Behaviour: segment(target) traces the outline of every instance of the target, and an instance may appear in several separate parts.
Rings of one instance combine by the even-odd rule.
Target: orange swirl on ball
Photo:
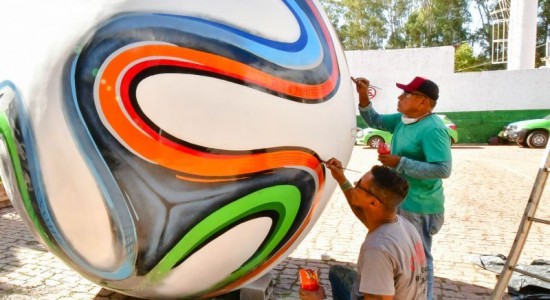
[[[285,92],[300,97],[322,96],[331,93],[337,80],[328,80],[322,84],[313,86],[295,83],[280,79],[243,64],[216,55],[165,44],[141,45],[119,52],[109,59],[99,75],[99,83],[96,88],[98,97],[96,101],[106,121],[122,141],[137,154],[146,159],[170,169],[186,174],[182,175],[188,179],[195,177],[217,178],[240,176],[288,166],[302,166],[316,171],[320,182],[324,180],[320,160],[311,153],[295,149],[285,150],[266,149],[264,153],[242,154],[215,154],[203,152],[162,139],[158,136],[140,129],[125,113],[121,99],[128,96],[120,94],[119,79],[123,77],[128,67],[137,62],[142,62],[149,57],[156,59],[161,57],[179,61],[186,60],[191,60],[198,64],[204,64],[212,68],[217,68],[219,72],[236,74],[240,76],[246,76],[252,81],[266,85],[270,84],[272,89]],[[331,78],[337,76],[333,74]]]

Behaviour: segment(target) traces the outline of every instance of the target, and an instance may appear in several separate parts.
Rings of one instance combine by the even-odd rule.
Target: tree
[[[457,70],[493,70],[505,68],[505,64],[491,64],[493,34],[491,13],[499,10],[504,2],[493,0],[320,0],[333,24],[343,45],[345,50],[370,49],[396,49],[412,47],[429,47],[449,45],[454,45],[466,41],[470,44],[470,48],[479,49],[477,57],[463,49],[457,49],[457,55],[463,55],[458,60]],[[545,63],[540,58],[546,55],[544,46],[548,41],[550,33],[550,0],[539,0],[539,12],[537,38],[537,67]],[[481,26],[477,28],[470,28],[471,24],[470,6],[477,10]],[[474,64],[469,66],[463,65],[466,63]]]
[[[398,49],[406,47],[406,34],[404,26],[411,10],[411,1],[407,0],[395,0],[392,5],[388,5],[389,34],[389,36],[386,44],[386,48],[393,49]]]
[[[474,55],[472,47],[468,44],[462,43],[455,48],[455,72],[463,72],[482,71],[484,67],[485,62],[483,60],[483,56],[480,60],[479,56],[477,59]]]
[[[423,2],[420,9],[410,14],[407,22],[405,25],[406,39],[408,47],[430,47],[456,44],[456,43],[467,40],[469,36],[467,26],[472,19],[468,10],[468,0],[428,0]]]
[[[343,20],[345,20],[344,15],[345,11],[345,7],[341,3],[341,1],[337,0],[321,0],[321,3],[330,21],[338,36],[341,42],[345,37],[340,27],[344,24]]]
[[[394,49],[408,47],[424,47],[450,45],[468,39],[467,26],[471,18],[468,9],[468,0],[320,0],[337,32],[346,50],[390,48]]]
[[[382,47],[387,34],[386,26],[387,22],[386,18],[384,14],[385,10],[385,4],[390,0],[342,0],[341,4],[345,7],[343,15],[346,21],[340,28],[343,37],[342,43],[347,50],[368,49],[378,49]]]
[[[495,2],[491,2],[486,0],[473,0],[474,4],[476,7],[479,14],[478,16],[481,21],[482,26],[478,28],[472,32],[470,37],[470,41],[481,49],[481,52],[489,61],[491,57],[492,33],[491,17],[491,13],[495,8]]]
[[[548,42],[548,38],[550,34],[550,0],[539,0],[539,15],[537,29],[537,42],[536,61],[535,66],[538,67],[542,66],[546,64],[541,58],[545,57],[545,55],[549,55],[549,53],[546,53],[546,48],[545,46]]]

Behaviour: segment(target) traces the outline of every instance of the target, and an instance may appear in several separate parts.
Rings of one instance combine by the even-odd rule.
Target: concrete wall
[[[347,51],[346,56],[352,77],[367,77],[373,85],[379,87],[373,100],[374,107],[381,113],[390,113],[396,111],[397,96],[402,92],[395,86],[395,82],[408,83],[415,76],[422,76],[431,79],[440,86],[440,97],[435,112],[447,114],[458,126],[462,142],[486,142],[489,137],[497,134],[503,126],[510,122],[525,119],[542,117],[550,112],[550,68],[525,70],[454,73],[454,46],[430,48],[389,50]]]

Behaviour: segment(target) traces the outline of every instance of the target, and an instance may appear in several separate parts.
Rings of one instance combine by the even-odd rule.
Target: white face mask
[[[426,113],[426,114],[421,116],[417,118],[411,118],[403,114],[402,115],[402,122],[406,125],[412,124],[418,122],[418,121],[426,116],[432,114],[430,113]]]
[[[418,118],[410,118],[405,115],[402,115],[402,122],[406,125],[412,124],[418,121]]]

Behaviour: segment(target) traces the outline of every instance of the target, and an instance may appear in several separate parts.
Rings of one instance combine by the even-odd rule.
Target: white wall
[[[408,83],[416,76],[421,76],[431,79],[440,86],[440,97],[435,111],[448,112],[482,111],[493,110],[513,110],[550,109],[550,68],[544,68],[527,70],[454,73],[454,47],[450,46],[443,47],[389,50],[346,51],[346,55],[351,74],[355,77],[365,77],[370,80],[371,84],[381,88],[377,93],[373,100],[376,109],[381,113],[396,112],[397,97],[401,91],[395,86],[395,82]]]

